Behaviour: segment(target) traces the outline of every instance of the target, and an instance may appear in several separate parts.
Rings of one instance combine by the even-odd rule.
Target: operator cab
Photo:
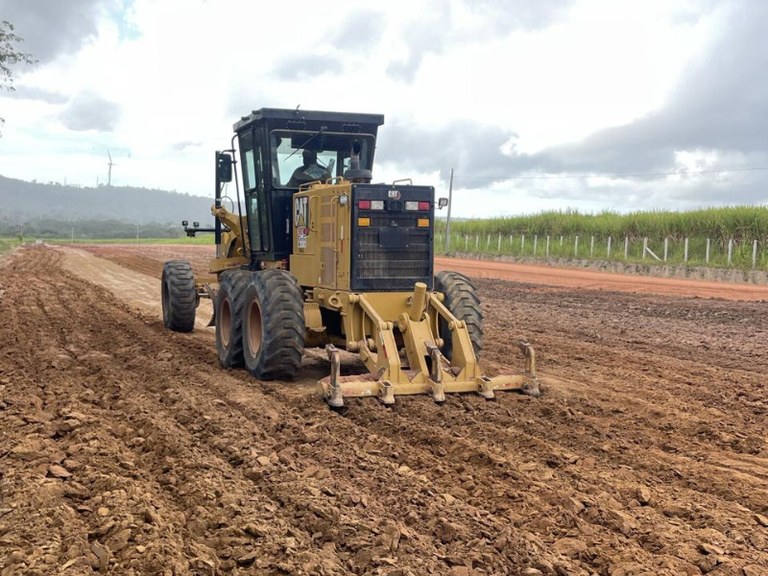
[[[373,164],[377,131],[384,121],[383,115],[293,110],[262,108],[240,119],[234,126],[239,154],[251,252],[251,268],[261,268],[265,262],[287,260],[291,252],[293,222],[292,197],[302,184],[315,180],[323,181],[342,177],[358,181],[370,181],[370,174]],[[304,177],[296,177],[314,156],[316,164],[314,168],[304,171]],[[220,194],[222,180],[217,173],[217,193]]]

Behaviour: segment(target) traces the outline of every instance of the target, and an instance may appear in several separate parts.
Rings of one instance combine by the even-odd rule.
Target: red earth
[[[507,392],[491,403],[473,395],[453,395],[440,407],[429,397],[404,397],[390,410],[373,400],[354,400],[344,415],[329,411],[317,396],[315,382],[329,370],[322,353],[309,350],[297,382],[264,382],[218,367],[208,302],[201,304],[197,329],[191,334],[168,333],[160,321],[159,278],[164,260],[188,257],[199,275],[205,274],[211,247],[143,246],[25,247],[0,261],[0,536],[0,574],[177,574],[553,575],[768,575],[768,345],[768,297],[765,287],[631,277],[491,262],[438,260],[437,267],[461,270],[476,282],[486,319],[482,364],[491,375],[520,366],[516,342],[523,337],[537,348],[543,395],[538,399]]]

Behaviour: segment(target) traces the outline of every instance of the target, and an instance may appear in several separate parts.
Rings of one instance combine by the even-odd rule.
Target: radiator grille
[[[433,187],[403,185],[355,184],[352,191],[352,218],[351,289],[365,291],[411,291],[415,282],[424,282],[431,290],[433,266],[433,215],[431,210],[405,210],[406,201],[432,203],[434,194]],[[383,203],[383,207],[376,209],[370,207],[374,201]],[[358,217],[364,224],[359,226]],[[429,225],[423,226],[425,219]],[[362,208],[360,202],[366,202]]]
[[[402,279],[407,280],[406,288],[412,287],[413,281],[429,276],[431,255],[428,229],[409,228],[407,232],[407,247],[397,249],[380,247],[378,227],[372,228],[359,228],[357,236],[357,278],[361,280],[386,279]]]

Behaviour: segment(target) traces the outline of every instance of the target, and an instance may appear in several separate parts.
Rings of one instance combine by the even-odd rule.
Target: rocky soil
[[[537,349],[544,396],[536,399],[507,392],[491,403],[473,395],[452,396],[440,407],[428,397],[405,397],[391,410],[372,400],[354,400],[344,415],[329,411],[317,396],[314,383],[329,370],[323,355],[310,350],[297,383],[259,382],[245,372],[220,370],[204,303],[198,329],[189,335],[165,332],[159,313],[159,278],[163,260],[187,255],[202,275],[211,252],[197,247],[129,247],[61,248],[34,246],[14,251],[0,265],[0,575],[148,574],[477,575],[768,575],[768,303],[623,292],[591,287],[559,286],[476,278],[486,317],[484,364],[490,374],[519,367],[515,341],[525,336]]]

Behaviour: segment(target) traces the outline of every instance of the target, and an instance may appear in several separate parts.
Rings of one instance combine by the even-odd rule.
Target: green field
[[[8,251],[14,247],[14,246],[18,246],[19,242],[18,239],[0,238],[0,254]]]
[[[499,234],[506,235],[515,234],[565,236],[577,235],[622,238],[626,236],[631,238],[644,237],[681,239],[698,237],[725,240],[732,238],[738,241],[768,239],[768,206],[740,206],[706,209],[684,212],[660,211],[645,211],[622,214],[614,212],[603,212],[596,214],[584,214],[574,210],[540,212],[536,215],[470,220],[456,220],[451,223],[451,234],[468,235]],[[444,231],[445,221],[437,221],[438,232]]]
[[[451,223],[451,236],[448,247],[445,243],[445,220],[436,221],[436,251],[440,253],[451,252],[465,252],[489,255],[507,255],[531,258],[621,260],[629,262],[659,263],[763,269],[768,268],[768,206],[742,206],[681,212],[651,211],[622,214],[611,212],[584,214],[572,210],[543,212],[537,215],[473,220],[458,220]]]

